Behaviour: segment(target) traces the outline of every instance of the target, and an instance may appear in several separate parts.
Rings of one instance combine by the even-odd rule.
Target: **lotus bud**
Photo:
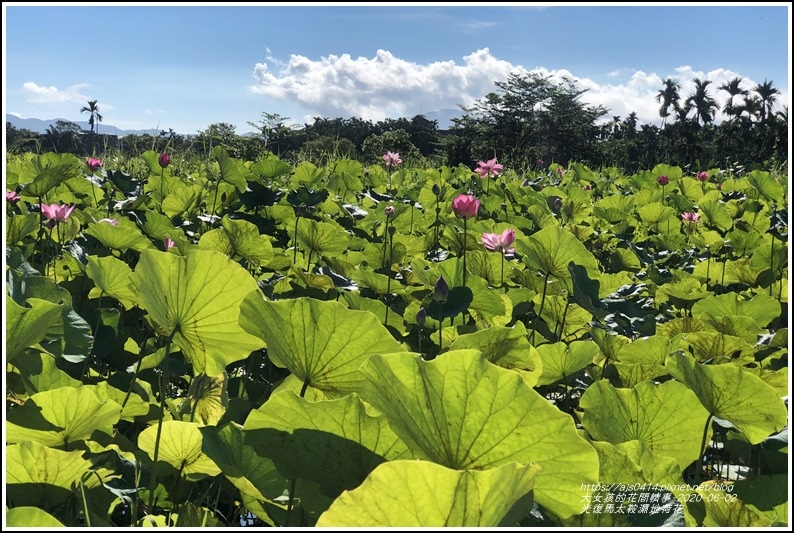
[[[424,326],[427,316],[426,311],[424,307],[420,307],[420,309],[417,313],[415,317],[416,324],[420,326]]]
[[[449,292],[449,287],[447,283],[444,279],[442,274],[439,278],[434,287],[433,295],[433,299],[437,302],[442,303],[446,303]]]

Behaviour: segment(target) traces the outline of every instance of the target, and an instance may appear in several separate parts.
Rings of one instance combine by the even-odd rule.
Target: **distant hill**
[[[27,119],[19,118],[14,115],[6,114],[6,122],[19,129],[24,129],[43,134],[52,125],[61,120],[67,121],[67,119],[57,118],[45,120],[32,118]],[[115,126],[103,123],[99,123],[97,132],[101,134],[107,134],[123,136],[130,134],[140,135],[148,133],[156,136],[160,132],[155,128],[144,130],[125,130],[116,128]],[[75,123],[82,129],[89,131],[90,127],[87,121],[69,121]]]

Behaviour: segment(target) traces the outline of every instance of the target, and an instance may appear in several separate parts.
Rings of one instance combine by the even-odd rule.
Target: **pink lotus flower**
[[[700,216],[698,213],[690,212],[685,212],[681,214],[681,217],[684,222],[696,223],[699,221]]]
[[[94,172],[101,168],[103,164],[102,160],[97,158],[89,157],[86,162],[88,169],[92,172]]]
[[[564,175],[565,171],[562,167],[557,167],[556,171],[561,178]]]
[[[497,158],[490,159],[486,162],[481,160],[477,162],[478,167],[474,171],[479,174],[480,178],[484,178],[492,176],[498,176],[503,170],[503,165],[497,163]]]
[[[163,168],[164,168],[168,167],[171,161],[171,157],[168,153],[164,152],[159,156],[158,161],[159,165]]]
[[[704,171],[697,173],[697,180],[698,180],[702,182],[708,181],[709,177],[709,176],[708,172]]]
[[[76,206],[62,206],[58,204],[53,204],[49,205],[43,204],[39,204],[39,205],[44,216],[48,221],[54,220],[58,222],[65,222],[70,217]]]
[[[510,245],[515,241],[515,230],[508,228],[503,231],[501,235],[493,233],[484,233],[481,238],[481,240],[486,248],[491,251],[499,251],[503,253],[512,254],[515,252],[514,248],[510,248]]]
[[[18,201],[21,198],[13,191],[7,190],[6,193],[6,201],[14,203]]]
[[[108,223],[114,226],[118,226],[118,221],[119,220],[115,219],[104,218],[97,221],[99,223],[103,222]]]
[[[395,216],[396,216],[396,211],[395,207],[390,205],[390,206],[385,207],[384,212],[387,218],[391,218]]]
[[[176,246],[175,242],[171,239],[167,237],[164,241],[164,246],[165,250],[168,250],[173,247]]]
[[[657,179],[657,183],[662,186],[666,186],[669,182],[669,177],[665,175],[659,175]]]
[[[478,212],[480,204],[480,200],[473,197],[473,195],[465,195],[461,194],[452,201],[452,210],[458,218],[470,219],[476,216]]]
[[[402,160],[399,153],[389,151],[384,155],[382,157],[388,167],[394,167],[402,163]]]

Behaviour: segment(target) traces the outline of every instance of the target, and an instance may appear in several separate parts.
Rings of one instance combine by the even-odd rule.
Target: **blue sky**
[[[585,93],[583,100],[610,108],[608,117],[636,112],[641,123],[661,123],[654,97],[668,76],[682,81],[684,98],[692,91],[694,76],[711,80],[711,94],[722,103],[726,94],[716,88],[735,76],[744,77],[746,89],[769,79],[781,91],[780,104],[790,104],[791,18],[790,3],[742,4],[577,5],[479,4],[308,5],[304,4],[200,4],[50,5],[4,2],[3,37],[4,111],[25,118],[87,120],[78,110],[90,99],[98,100],[103,123],[125,129],[172,129],[181,133],[194,133],[215,122],[232,122],[240,133],[253,130],[246,122],[259,121],[263,112],[280,114],[299,124],[314,122],[312,117],[359,117],[376,120],[458,108],[496,90],[494,83],[510,74],[537,71],[557,79],[569,75]]]

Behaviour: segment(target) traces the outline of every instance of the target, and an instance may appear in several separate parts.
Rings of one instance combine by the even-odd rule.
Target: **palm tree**
[[[657,103],[662,103],[658,114],[663,118],[662,127],[665,125],[667,117],[670,116],[669,109],[672,105],[673,109],[677,109],[680,98],[680,81],[671,78],[663,80],[664,86],[657,94],[656,99]]]
[[[737,117],[742,118],[743,113],[747,113],[747,118],[745,119],[749,122],[753,122],[753,117],[761,121],[763,114],[763,102],[757,95],[753,94],[754,95],[744,96],[743,103],[736,107]]]
[[[712,82],[709,80],[701,80],[697,77],[692,80],[695,84],[695,91],[687,98],[687,102],[695,112],[694,117],[696,123],[702,121],[704,125],[711,123],[716,113],[720,108],[719,104],[707,93],[707,86]]]
[[[88,122],[90,127],[92,144],[92,152],[94,149],[94,131],[96,125],[96,130],[98,133],[98,123],[102,121],[103,118],[99,111],[97,100],[88,100],[88,106],[83,106],[80,110],[81,113],[89,113],[89,118]]]
[[[752,90],[757,93],[761,100],[762,106],[761,118],[762,122],[766,122],[772,118],[773,114],[773,108],[778,98],[780,91],[772,86],[772,81],[766,81],[762,84],[759,84]]]
[[[736,77],[721,85],[718,89],[727,92],[729,96],[728,100],[723,108],[724,112],[729,118],[729,123],[731,122],[731,118],[737,115],[734,109],[733,100],[736,96],[748,96],[749,91],[740,87],[743,80],[743,77]]]

